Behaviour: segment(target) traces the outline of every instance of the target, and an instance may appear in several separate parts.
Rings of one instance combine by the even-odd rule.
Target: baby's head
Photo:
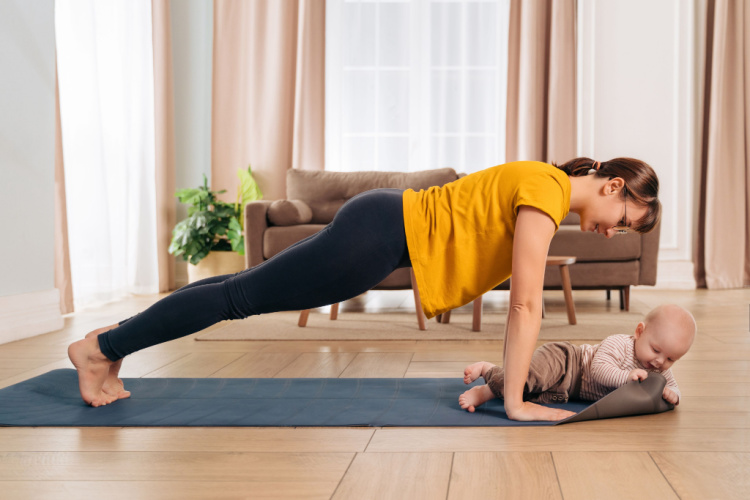
[[[693,316],[685,309],[677,305],[667,304],[655,308],[647,314],[645,320],[637,325],[635,332],[635,355],[639,362],[647,369],[654,369],[661,372],[667,370],[689,350],[697,331],[697,327]]]

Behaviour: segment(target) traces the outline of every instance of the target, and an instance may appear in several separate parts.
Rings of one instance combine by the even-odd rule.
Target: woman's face
[[[580,227],[582,231],[589,231],[602,234],[609,238],[613,237],[618,232],[616,228],[631,227],[634,221],[638,220],[646,214],[647,208],[635,204],[631,198],[622,195],[622,179],[616,178],[608,181],[600,187],[580,215]]]

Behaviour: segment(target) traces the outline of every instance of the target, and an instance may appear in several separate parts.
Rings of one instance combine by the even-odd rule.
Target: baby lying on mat
[[[530,365],[529,374],[524,391],[524,399],[540,403],[565,403],[570,399],[597,400],[631,380],[645,380],[650,372],[659,372],[668,380],[663,392],[663,398],[672,404],[679,405],[680,393],[670,367],[689,350],[697,331],[695,320],[688,311],[677,305],[662,305],[649,312],[643,322],[638,323],[633,336],[623,335],[612,335],[603,340],[601,344],[577,346],[569,342],[558,342],[546,343],[535,350]],[[503,398],[504,384],[504,369],[487,362],[481,361],[468,366],[464,372],[464,381],[467,385],[482,376],[487,384],[471,388],[459,397],[460,407],[474,413],[476,407],[494,398]]]

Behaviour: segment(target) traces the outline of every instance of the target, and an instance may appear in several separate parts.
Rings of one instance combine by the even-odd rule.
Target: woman
[[[511,420],[560,420],[570,413],[522,401],[522,393],[541,323],[541,299],[548,246],[562,219],[571,211],[580,214],[581,230],[598,232],[609,238],[621,230],[650,231],[659,220],[658,179],[650,166],[636,159],[618,158],[602,163],[579,157],[560,166],[537,162],[513,162],[483,170],[448,184],[422,191],[379,189],[360,194],[347,202],[326,228],[259,265],[237,274],[209,278],[184,287],[132,318],[92,332],[69,347],[69,357],[78,371],[81,395],[86,403],[98,407],[129,396],[117,375],[123,357],[135,351],[199,331],[219,321],[284,310],[308,309],[344,301],[373,287],[398,267],[413,267],[426,316],[431,317],[467,303],[513,275],[505,340],[505,409]]]

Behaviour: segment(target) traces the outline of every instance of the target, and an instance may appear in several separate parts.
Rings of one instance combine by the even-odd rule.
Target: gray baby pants
[[[528,378],[525,385],[523,399],[539,403],[564,403],[571,399],[575,399],[579,397],[581,385],[581,374],[582,348],[569,342],[553,342],[544,344],[535,350],[531,360]],[[504,369],[496,366],[487,371],[484,377],[486,382],[496,397],[503,398],[504,384]]]

